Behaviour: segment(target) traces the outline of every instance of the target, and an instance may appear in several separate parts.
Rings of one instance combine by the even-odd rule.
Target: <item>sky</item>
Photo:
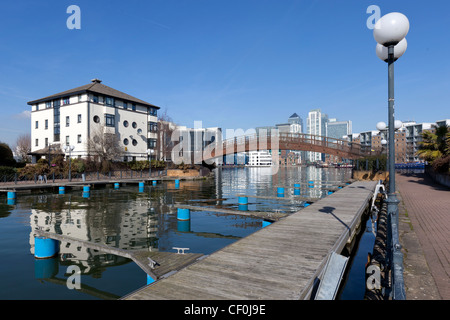
[[[377,5],[382,16],[390,12],[402,12],[410,20],[410,30],[407,36],[408,50],[395,64],[395,118],[403,121],[430,122],[450,118],[450,2],[441,0],[418,1],[404,0],[132,0],[125,1],[105,0],[27,0],[1,1],[0,5],[0,140],[14,146],[18,136],[31,131],[30,108],[27,102],[90,83],[91,79],[98,78],[106,85],[158,106],[179,125],[194,127],[194,121],[201,121],[203,127],[220,127],[224,130],[244,130],[283,123],[295,112],[303,119],[305,127],[308,111],[319,108],[331,118],[353,121],[353,132],[375,130],[377,121],[388,121],[387,83],[387,64],[376,57],[373,31],[366,25],[373,17],[373,12],[366,13],[369,6]],[[73,4],[80,8],[80,29],[69,29],[66,24],[74,15],[66,9]]]

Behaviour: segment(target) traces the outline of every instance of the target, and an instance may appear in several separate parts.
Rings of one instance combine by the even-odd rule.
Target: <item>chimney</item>
[[[101,80],[100,80],[96,78],[91,80],[93,83],[100,83],[103,81]]]

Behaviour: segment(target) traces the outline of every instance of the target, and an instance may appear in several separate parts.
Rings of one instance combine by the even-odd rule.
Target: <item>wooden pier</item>
[[[211,300],[215,299],[230,300],[264,299],[269,300],[311,299],[316,284],[321,280],[329,257],[334,253],[341,253],[347,244],[351,242],[360,226],[363,214],[369,211],[376,183],[371,181],[360,181],[351,184],[303,209],[280,220],[194,263],[170,276],[138,290],[124,297],[129,300],[158,300],[162,299],[181,300]]]
[[[121,256],[132,260],[147,274],[155,280],[158,280],[172,273],[180,270],[184,267],[194,262],[204,256],[203,254],[195,253],[161,252],[154,250],[150,251],[146,250],[125,250],[118,248],[107,246],[103,244],[82,240],[65,235],[51,233],[40,230],[34,230],[35,236],[49,238],[63,242],[67,242],[102,252]]]

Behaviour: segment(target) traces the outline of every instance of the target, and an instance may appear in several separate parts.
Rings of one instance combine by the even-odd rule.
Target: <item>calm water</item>
[[[139,191],[137,186],[122,186],[118,191],[110,187],[91,190],[89,197],[83,197],[82,190],[67,191],[64,195],[50,193],[17,194],[16,205],[8,205],[4,193],[0,199],[0,299],[116,299],[146,285],[146,275],[132,260],[61,242],[59,257],[40,261],[34,258],[34,245],[33,230],[40,227],[48,231],[127,250],[153,250],[176,252],[173,247],[190,248],[189,252],[210,254],[262,228],[262,219],[205,212],[191,212],[191,224],[181,230],[176,218],[176,211],[168,206],[175,204],[209,205],[237,209],[237,194],[276,196],[276,186],[285,186],[310,180],[325,181],[344,181],[350,179],[351,171],[347,169],[302,168],[281,168],[276,175],[270,175],[270,168],[235,168],[218,170],[214,179],[195,181],[181,181],[180,188],[176,189],[173,182],[160,183],[155,187],[146,185],[144,191]],[[296,212],[304,206],[302,201],[283,201],[249,198],[249,210],[266,211]],[[69,290],[66,285],[69,276],[68,267],[76,264],[82,271],[81,290]],[[356,292],[342,293],[341,299],[363,299],[363,287]],[[315,189],[305,189],[303,194],[315,197],[325,196],[326,191]],[[348,283],[361,281],[352,276],[352,271],[347,279]],[[371,251],[370,240],[367,252]],[[292,188],[285,191],[292,193]]]

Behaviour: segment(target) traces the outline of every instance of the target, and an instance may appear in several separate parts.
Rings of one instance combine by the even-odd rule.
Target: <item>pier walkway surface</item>
[[[450,300],[450,189],[433,181],[426,173],[418,173],[402,174],[396,173],[396,183],[399,196],[400,241],[404,252],[404,275],[407,300],[432,300],[437,299]]]
[[[126,300],[217,300],[255,300],[259,299],[272,300],[294,300],[310,298],[315,284],[322,275],[329,256],[334,252],[340,254],[349,241],[354,237],[361,225],[361,216],[370,209],[370,203],[377,182],[365,181],[357,181],[309,206],[247,236],[164,279],[154,282],[122,298]]]

